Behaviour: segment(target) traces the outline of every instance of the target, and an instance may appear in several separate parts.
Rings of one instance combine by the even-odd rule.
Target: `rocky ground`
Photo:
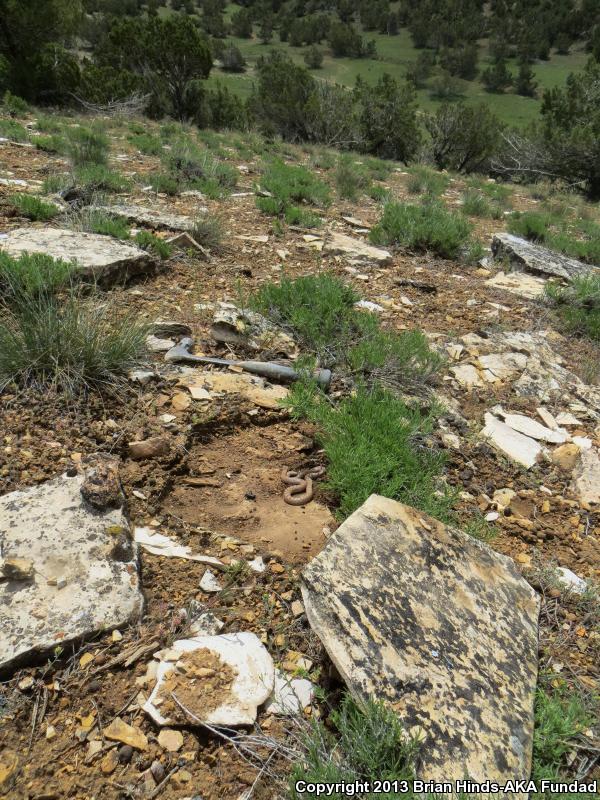
[[[9,670],[0,686],[0,798],[46,798],[201,797],[205,800],[275,797],[273,786],[257,765],[269,757],[268,740],[282,738],[291,721],[260,708],[257,725],[263,736],[256,760],[211,732],[189,726],[165,735],[142,709],[154,685],[153,655],[185,637],[200,607],[223,622],[220,633],[253,632],[281,671],[334,691],[338,686],[322,646],[308,624],[299,592],[299,573],[337,528],[335,498],[318,486],[314,501],[300,508],[284,504],[281,470],[322,463],[311,425],[293,422],[264,385],[197,383],[187,370],[164,363],[164,351],[148,356],[147,372],[115,393],[71,399],[33,391],[4,392],[0,409],[0,485],[3,494],[35,486],[79,467],[93,453],[119,458],[119,473],[132,525],[219,560],[207,577],[207,563],[140,550],[144,613],[138,622],[55,651],[42,661]],[[328,269],[355,287],[365,299],[377,304],[383,325],[396,330],[420,328],[448,360],[436,390],[449,409],[435,438],[448,453],[446,480],[460,491],[458,508],[464,522],[482,517],[495,534],[490,546],[511,558],[542,594],[540,666],[597,697],[600,691],[600,618],[598,608],[571,589],[550,587],[544,577],[550,563],[568,569],[584,580],[599,581],[600,389],[587,382],[599,352],[591,343],[563,336],[544,302],[494,284],[498,264],[468,265],[396,251],[388,264],[355,263],[352,254],[335,254],[326,244],[332,231],[361,240],[380,215],[380,205],[365,197],[355,203],[337,200],[326,211],[324,233],[287,227],[275,236],[269,219],[256,209],[254,188],[260,181],[260,159],[240,161],[233,151],[227,156],[240,172],[239,184],[227,198],[166,197],[138,190],[118,200],[192,217],[200,205],[221,216],[226,233],[221,249],[205,257],[180,248],[158,271],[107,291],[123,312],[134,311],[149,322],[174,321],[190,328],[198,352],[219,356],[244,355],[233,345],[218,344],[211,335],[212,312],[206,305],[222,300],[238,305],[263,282]],[[67,168],[60,158],[9,142],[0,142],[0,206],[0,233],[44,225],[17,218],[7,197],[16,190],[36,191],[46,174]],[[141,155],[115,133],[111,159],[124,173],[142,175],[156,168],[157,158]],[[385,183],[396,196],[407,197],[405,172],[398,168]],[[478,234],[489,242],[502,221],[477,221]],[[458,205],[462,183],[453,179],[444,198]],[[525,191],[514,190],[516,207],[536,206]],[[157,328],[157,338],[179,338],[180,333]],[[151,441],[141,457],[129,443]],[[316,702],[304,710],[306,718],[320,713]]]

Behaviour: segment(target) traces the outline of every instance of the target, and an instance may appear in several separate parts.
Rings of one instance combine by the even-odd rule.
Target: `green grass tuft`
[[[127,191],[131,186],[130,181],[119,173],[108,168],[100,164],[89,164],[75,169],[74,174],[78,186],[90,193],[103,192],[117,193]]]
[[[163,151],[163,144],[159,137],[146,133],[137,133],[128,137],[128,141],[143,154],[148,155],[160,155]]]
[[[409,171],[409,178],[407,184],[408,191],[412,194],[424,194],[433,197],[438,197],[446,190],[449,184],[449,177],[425,166],[414,166]]]
[[[172,248],[167,242],[155,235],[147,231],[139,231],[136,235],[134,239],[138,246],[153,253],[163,260],[167,260],[172,254]]]
[[[546,296],[556,307],[560,316],[568,329],[573,332],[585,335],[596,341],[600,341],[600,274],[590,274],[574,278],[569,285],[565,287],[552,283],[546,284]]]
[[[204,247],[212,251],[218,251],[222,245],[224,234],[223,223],[222,218],[217,215],[209,213],[204,213],[196,218],[191,235],[196,241]]]
[[[149,184],[156,193],[162,193],[173,197],[179,193],[179,184],[176,178],[166,173],[154,172],[145,177],[144,180],[147,180]]]
[[[355,159],[346,154],[343,154],[339,156],[335,173],[335,182],[338,195],[342,198],[355,201],[363,191],[368,192],[372,181],[366,168],[357,163]]]
[[[83,127],[74,127],[67,130],[67,140],[66,151],[74,167],[84,167],[90,165],[106,165],[108,159],[109,145],[109,139],[105,134],[99,131]]]
[[[34,295],[42,291],[54,293],[70,283],[74,275],[75,267],[73,263],[55,259],[45,254],[30,254],[26,253],[16,258],[0,251],[0,296],[5,297],[13,294],[18,296],[23,294]]]
[[[10,200],[11,204],[18,210],[21,215],[33,221],[47,221],[57,216],[61,212],[54,204],[47,202],[36,196],[23,193],[11,195]]]
[[[457,258],[470,241],[471,225],[462,215],[449,212],[441,203],[433,202],[420,206],[391,202],[385,205],[383,215],[379,223],[371,231],[370,238],[375,244],[400,245],[416,251],[430,251],[441,257],[450,258]]]
[[[389,390],[379,387],[371,389],[359,386],[354,395],[343,399],[334,409],[320,393],[314,393],[311,404],[302,396],[303,415],[317,426],[316,438],[324,450],[328,462],[327,485],[339,499],[338,516],[345,518],[354,512],[374,493],[408,504],[444,521],[450,521],[453,496],[437,484],[445,462],[445,452],[434,450],[424,439],[433,432],[437,415],[435,410],[424,411],[408,405]],[[293,387],[286,405],[294,409],[296,387]]]
[[[26,142],[29,138],[29,134],[24,126],[12,119],[0,119],[0,138],[4,138],[16,142]]]

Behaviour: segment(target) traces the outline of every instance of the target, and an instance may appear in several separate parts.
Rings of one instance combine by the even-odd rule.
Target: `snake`
[[[298,471],[284,467],[281,474],[281,479],[289,487],[284,490],[283,498],[286,503],[293,506],[304,506],[312,500],[314,495],[313,480],[320,477],[325,474],[325,468],[321,466],[317,466]]]

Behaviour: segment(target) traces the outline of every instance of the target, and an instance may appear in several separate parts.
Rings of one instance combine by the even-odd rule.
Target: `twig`
[[[179,766],[177,764],[169,771],[165,777],[156,787],[150,795],[148,795],[148,800],[153,800],[153,798],[157,797],[162,789],[168,782],[174,773],[179,770]]]
[[[97,725],[98,729],[102,742],[102,746],[104,747],[106,742],[103,731],[103,727],[101,715],[99,708],[94,698],[90,698],[93,705],[96,711],[97,717]]]

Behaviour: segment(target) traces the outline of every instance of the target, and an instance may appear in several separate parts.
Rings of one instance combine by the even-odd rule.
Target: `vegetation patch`
[[[10,201],[14,208],[18,210],[21,215],[33,221],[46,221],[52,219],[60,213],[59,209],[52,203],[47,202],[36,196],[23,193],[11,195]]]
[[[126,179],[123,175],[100,164],[90,164],[78,167],[74,171],[74,175],[77,185],[88,193],[102,192],[117,193],[127,191],[130,187],[130,181]]]
[[[298,781],[339,784],[360,781],[370,782],[395,779],[409,781],[415,777],[414,769],[418,748],[418,741],[406,736],[396,713],[380,702],[373,700],[359,706],[348,694],[343,698],[339,708],[329,715],[329,724],[314,722],[301,741],[305,753],[304,759],[293,768],[289,782],[289,795],[292,800],[300,800],[308,795],[298,793],[295,788]],[[342,795],[338,793],[331,796],[336,800],[341,800]]]
[[[546,295],[551,303],[555,305],[568,330],[576,333],[585,335],[596,341],[600,341],[600,275],[592,274],[574,278],[568,286],[562,286],[552,283],[546,284]]]
[[[294,211],[294,206],[300,203],[321,207],[329,206],[330,200],[329,187],[309,170],[302,166],[288,165],[279,160],[271,163],[263,174],[260,186],[272,196],[257,197],[256,202],[257,206],[263,213],[275,216],[284,216],[289,223],[296,224],[301,224],[307,227],[316,227],[321,221],[313,214],[299,214],[300,209]]]
[[[222,218],[217,215],[209,213],[205,213],[196,218],[191,234],[194,239],[204,247],[210,250],[216,251],[221,247],[224,235]]]
[[[73,393],[86,387],[114,385],[116,380],[139,362],[145,350],[146,328],[133,319],[118,316],[110,304],[90,294],[89,287],[78,287],[69,280],[72,276],[72,266],[43,257],[28,256],[13,261],[4,255],[0,260],[0,283],[4,288],[0,302],[0,387],[14,383],[21,386],[54,387],[66,393]]]
[[[600,265],[600,224],[588,219],[582,219],[578,213],[567,215],[565,209],[555,209],[554,213],[550,210],[543,212],[515,212],[509,217],[508,226],[509,232],[535,242],[541,243],[553,250],[594,265]]]
[[[135,243],[140,247],[155,254],[157,256],[162,260],[166,260],[172,255],[172,247],[164,240],[148,231],[139,231],[134,238]]]
[[[449,177],[426,166],[417,166],[409,169],[409,178],[407,184],[408,191],[412,194],[425,194],[433,197],[437,197],[444,193],[449,184]]]
[[[30,254],[26,253],[16,258],[0,251],[0,298],[12,295],[35,295],[43,291],[54,293],[59,289],[68,285],[74,275],[75,267],[73,263],[60,260],[56,260],[45,254]]]
[[[16,142],[26,142],[29,138],[29,134],[24,126],[12,119],[0,119],[0,138],[4,138]]]
[[[372,243],[386,245],[400,245],[415,251],[430,251],[441,257],[452,259],[457,258],[469,243],[472,228],[469,222],[459,214],[449,212],[441,203],[433,202],[421,206],[391,202],[385,205],[383,215],[380,221],[372,230],[370,236]]]
[[[82,167],[90,165],[105,165],[108,159],[109,141],[106,135],[102,132],[83,127],[74,127],[67,130],[67,142],[66,151],[74,167]]]

